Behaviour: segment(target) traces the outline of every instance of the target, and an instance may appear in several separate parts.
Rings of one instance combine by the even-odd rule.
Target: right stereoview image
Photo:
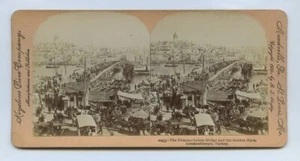
[[[267,88],[267,44],[264,30],[256,20],[244,14],[233,12],[212,11],[210,12],[189,12],[170,14],[161,19],[156,25],[150,34],[151,40],[150,53],[151,57],[150,61],[151,75],[151,97],[150,104],[152,108],[150,118],[151,126],[150,131],[151,135],[268,135]]]

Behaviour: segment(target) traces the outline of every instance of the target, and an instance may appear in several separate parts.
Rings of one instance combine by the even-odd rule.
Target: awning
[[[215,125],[210,115],[206,114],[203,114],[199,113],[200,114],[196,114],[195,117],[197,127],[202,126],[207,126],[205,125],[211,126],[215,126]]]
[[[89,95],[89,101],[96,102],[113,102],[113,100],[111,100],[111,97],[115,94],[112,92],[105,92],[91,91]]]
[[[238,90],[237,90],[235,94],[237,95],[237,97],[247,98],[252,99],[261,99],[260,93],[250,93],[242,92]]]
[[[143,100],[144,99],[141,94],[142,93],[135,94],[127,93],[119,91],[118,91],[117,95],[118,95],[120,99],[130,99]]]
[[[189,97],[187,95],[183,95],[179,98],[182,99],[187,99]]]
[[[189,76],[184,76],[182,77],[181,77],[179,82],[181,83],[184,82],[194,81],[194,78],[188,77]]]
[[[155,115],[150,115],[150,120],[152,121],[156,121],[157,120],[157,116]]]
[[[151,78],[148,82],[152,84],[154,84],[160,81],[160,80],[162,80],[157,77],[153,78]]]
[[[232,100],[228,99],[228,93],[220,91],[216,91],[208,90],[207,96],[207,100],[210,101],[230,101]]]
[[[81,92],[83,93],[85,89],[85,85],[87,88],[89,85],[87,82],[86,84],[83,82],[71,82],[67,84],[66,85],[64,89],[65,93],[76,93]]]
[[[95,122],[94,119],[91,115],[77,115],[77,119],[79,128],[90,126],[98,127],[97,126]]]
[[[203,91],[203,87],[206,88],[208,84],[208,82],[206,81],[189,81],[191,82],[187,82],[182,85],[182,90],[184,93],[187,92],[201,92]]]

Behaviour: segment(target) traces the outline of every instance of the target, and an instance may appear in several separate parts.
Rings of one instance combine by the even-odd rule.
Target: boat
[[[143,61],[145,60],[141,57],[140,57],[138,62],[135,66],[134,64],[133,73],[135,75],[150,75],[150,73],[151,73],[147,64],[149,64],[149,58],[145,56],[145,50],[144,53],[144,57],[146,57],[146,61]]]
[[[150,75],[150,71],[136,71],[135,70],[134,75]]]
[[[268,74],[268,72],[266,68],[266,66],[262,67],[253,67],[252,71],[253,69],[253,73],[257,74],[261,75],[259,74],[265,75],[263,74]]]
[[[176,64],[165,64],[164,67],[178,67],[178,65]]]
[[[77,64],[76,67],[85,67],[83,65],[79,64]]]
[[[173,64],[165,64],[164,67],[174,67],[174,71],[176,66],[177,68],[178,66],[179,65],[175,64],[174,59],[174,55],[172,52],[172,56],[169,57],[168,60],[173,62],[171,63]]]
[[[152,61],[151,64],[153,66],[159,66],[161,64],[158,62]]]
[[[36,63],[36,66],[40,67],[44,65],[41,63]]]
[[[264,69],[253,69],[253,74],[263,75],[268,74],[268,71]]]
[[[150,75],[150,69],[149,71],[148,66],[142,67],[138,66],[140,67],[135,67],[134,70],[134,75]]]
[[[54,63],[48,63],[46,66],[46,68],[59,68],[61,66]]]
[[[52,52],[52,57],[50,58],[48,63],[46,64],[46,68],[59,68],[60,66],[55,60],[55,58]],[[55,72],[57,73],[56,69]]]

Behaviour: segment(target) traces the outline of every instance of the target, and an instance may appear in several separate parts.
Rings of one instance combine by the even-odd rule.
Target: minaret
[[[173,34],[173,42],[177,42],[178,38],[178,36],[176,32]]]

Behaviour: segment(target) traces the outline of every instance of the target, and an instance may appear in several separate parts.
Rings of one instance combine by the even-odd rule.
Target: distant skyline
[[[234,12],[224,12],[220,11],[218,12],[213,11],[209,12],[189,12],[177,13],[168,15],[160,20],[156,25],[152,31],[151,36],[151,42],[166,41],[173,41],[173,34],[177,32],[178,40],[191,41],[196,44],[209,44],[219,46],[266,46],[266,40],[265,33],[261,25],[254,19],[246,15]]]
[[[150,44],[149,39],[149,34],[147,29],[145,25],[137,18],[131,15],[127,14],[112,12],[73,12],[69,13],[65,13],[56,15],[50,17],[41,24],[36,32],[34,44],[54,42],[55,36],[58,42],[69,42],[82,47],[89,46],[100,47],[136,47],[145,48],[149,49]]]

